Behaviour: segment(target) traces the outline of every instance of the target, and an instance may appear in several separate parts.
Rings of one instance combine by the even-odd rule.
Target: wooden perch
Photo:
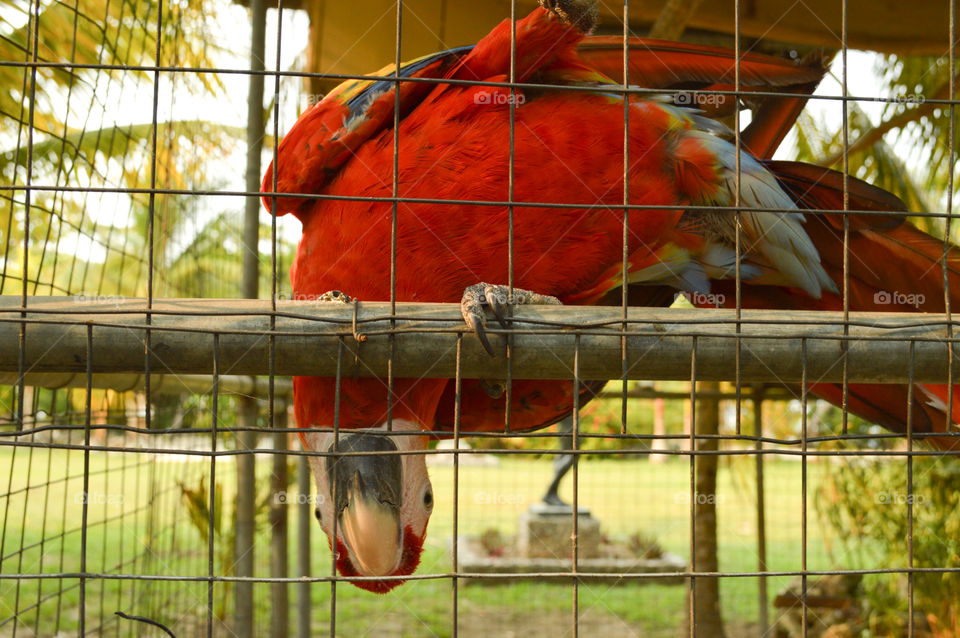
[[[221,375],[267,375],[272,335],[276,375],[334,376],[337,371],[338,343],[342,343],[341,376],[385,376],[392,349],[394,376],[443,378],[455,376],[457,335],[463,333],[461,371],[463,378],[506,379],[505,332],[492,319],[488,325],[498,357],[489,357],[461,320],[459,304],[398,304],[392,321],[388,303],[339,304],[304,301],[279,301],[272,330],[269,300],[156,299],[150,314],[150,373],[212,374],[216,334]],[[849,382],[906,382],[910,377],[910,341],[914,342],[913,364],[915,381],[947,382],[949,361],[946,317],[932,314],[850,313],[849,336],[844,337],[840,312],[746,311],[742,312],[740,380],[745,383],[795,383],[801,381],[804,343],[808,381],[841,382],[844,341],[849,349]],[[89,326],[93,373],[143,373],[145,364],[147,306],[144,299],[76,300],[70,297],[29,297],[25,314],[16,295],[0,297],[0,371],[20,373],[20,332],[24,326],[23,372],[86,372]],[[576,335],[579,334],[581,379],[613,379],[621,377],[621,311],[620,307],[522,306],[514,310],[512,378],[572,379]],[[630,308],[625,336],[629,379],[689,380],[695,344],[697,380],[735,380],[736,324],[733,310]]]

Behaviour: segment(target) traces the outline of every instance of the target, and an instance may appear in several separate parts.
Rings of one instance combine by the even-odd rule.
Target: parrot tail
[[[849,209],[863,212],[849,215],[849,297],[851,310],[882,312],[944,312],[948,294],[952,310],[960,308],[960,248],[948,246],[946,254],[946,278],[948,290],[944,290],[944,241],[922,231],[906,221],[906,205],[890,193],[855,178],[848,177]],[[913,432],[940,449],[960,450],[960,436],[939,436],[958,431],[954,424],[960,423],[960,385],[955,385],[951,394],[949,384],[914,384],[912,396],[912,415],[908,415],[909,386],[882,384],[848,384],[847,405],[849,412],[897,432],[907,433],[909,417]],[[832,170],[798,162],[766,161],[766,165],[800,209],[835,211],[843,209],[843,174]],[[821,257],[823,267],[842,291],[843,284],[844,228],[843,215],[839,213],[810,213],[806,212],[805,228]],[[742,306],[748,308],[782,308],[842,310],[842,295],[827,292],[817,300],[784,287],[745,285],[741,288]],[[837,405],[842,405],[843,396],[841,384],[817,383],[809,387],[814,394]],[[726,290],[733,299],[733,282],[716,282],[717,291]]]

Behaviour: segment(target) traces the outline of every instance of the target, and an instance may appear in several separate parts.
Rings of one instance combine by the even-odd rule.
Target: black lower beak
[[[402,542],[400,511],[402,495],[402,463],[399,454],[381,454],[398,451],[395,444],[386,434],[359,433],[342,436],[337,451],[348,455],[328,458],[326,464],[338,524],[355,566],[362,575],[383,576],[392,574],[400,561]]]

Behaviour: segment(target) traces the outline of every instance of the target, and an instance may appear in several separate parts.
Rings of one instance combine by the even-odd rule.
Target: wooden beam
[[[747,311],[742,312],[740,380],[745,383],[795,383],[800,381],[804,341],[806,345],[807,380],[838,383],[842,377],[842,340],[848,340],[850,382],[906,382],[910,377],[910,341],[914,342],[914,380],[946,383],[948,372],[948,345],[943,314],[850,313],[849,337],[844,338],[841,312]],[[86,370],[87,324],[92,325],[93,373],[140,372],[145,365],[145,299],[92,299],[65,297],[29,297],[25,312],[17,295],[0,297],[0,371],[18,372],[20,323],[25,324],[24,372],[82,372]],[[151,313],[151,371],[155,373],[212,374],[214,333],[219,334],[221,373],[233,375],[262,375],[268,373],[270,302],[265,300],[189,299],[155,299]],[[385,376],[390,352],[389,303],[338,304],[309,301],[279,301],[275,327],[276,375],[335,375],[338,343],[344,344],[342,376]],[[696,340],[698,380],[735,380],[736,322],[733,310],[630,308],[627,333],[628,379],[689,380],[692,349]],[[571,379],[575,333],[581,334],[581,379],[620,378],[621,310],[615,307],[520,306],[515,310],[512,376],[518,379]],[[463,378],[505,379],[504,331],[491,320],[489,330],[500,355],[490,358],[461,321],[459,304],[396,304],[393,368],[396,377],[452,378],[456,372],[456,335],[464,333],[461,362]]]

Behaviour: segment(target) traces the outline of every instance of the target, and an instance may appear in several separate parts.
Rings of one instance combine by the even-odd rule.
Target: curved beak
[[[338,525],[355,567],[361,574],[368,576],[385,576],[393,573],[401,560],[402,532],[400,514],[402,487],[402,458],[396,454],[352,454],[345,456],[327,458],[328,481],[332,488]],[[344,436],[339,443],[339,451],[352,453],[397,451],[396,445],[388,436],[363,433]]]

